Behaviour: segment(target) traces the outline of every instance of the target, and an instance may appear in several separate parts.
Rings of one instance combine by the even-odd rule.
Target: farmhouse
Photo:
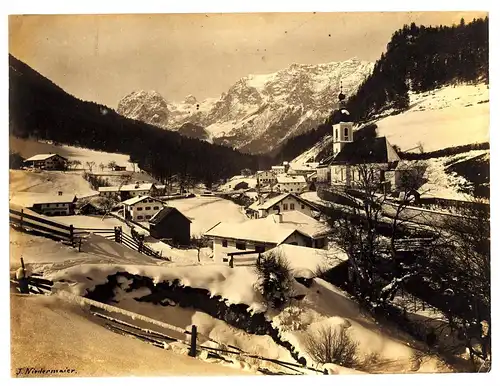
[[[260,186],[270,185],[274,185],[276,182],[276,174],[271,171],[258,171],[256,175],[258,184]]]
[[[55,216],[72,215],[74,214],[75,204],[77,200],[76,196],[72,194],[64,194],[61,191],[56,194],[44,193],[29,193],[25,192],[17,193],[10,199],[11,203],[30,209],[38,213],[49,216]]]
[[[100,206],[95,203],[91,202],[88,202],[84,204],[79,208],[78,213],[84,215],[102,215],[106,213],[106,210],[100,207]]]
[[[306,163],[304,164],[291,164],[287,174],[290,175],[303,175],[307,180],[307,176],[311,175],[311,174],[316,172],[316,169],[319,165],[319,163]]]
[[[24,161],[25,166],[39,169],[52,170],[66,170],[67,159],[57,154],[39,154],[31,157],[25,160]]]
[[[277,181],[276,187],[278,191],[283,192],[294,192],[298,193],[302,191],[307,188],[308,184],[304,176],[300,175],[279,175],[276,177]]]
[[[135,182],[137,183],[119,186],[99,187],[99,195],[105,197],[111,197],[120,198],[121,200],[125,200],[132,197],[142,196],[144,195],[157,196],[160,192],[156,187],[154,183],[145,183]]]
[[[162,202],[151,197],[151,196],[146,195],[144,196],[138,196],[134,197],[122,202],[124,209],[124,217],[129,220],[141,222],[150,220],[153,216],[163,208],[163,204]]]
[[[159,239],[170,239],[174,244],[183,245],[189,245],[190,241],[190,228],[191,220],[189,219],[174,207],[165,207],[157,212],[149,221],[149,230],[152,237]]]
[[[329,228],[323,224],[306,215],[296,211],[276,215],[272,215],[265,218],[252,220],[241,223],[226,223],[220,222],[206,232],[205,236],[212,239],[214,261],[219,262],[223,262],[227,258],[227,254],[231,252],[246,251],[255,251],[255,253],[261,253],[282,244],[288,244],[321,249],[326,247],[326,237],[329,232]]]
[[[289,166],[288,163],[284,162],[283,165],[276,165],[271,167],[271,170],[275,175],[284,174],[288,171]]]
[[[319,212],[319,210],[295,194],[289,193],[283,193],[265,200],[263,196],[259,196],[257,201],[248,207],[247,211],[252,218],[264,218],[271,214],[283,213],[287,211],[298,211],[313,218],[315,212]]]

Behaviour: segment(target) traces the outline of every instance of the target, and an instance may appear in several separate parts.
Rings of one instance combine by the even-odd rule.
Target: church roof
[[[353,165],[371,163],[389,163],[401,160],[392,146],[387,140],[386,137],[377,137],[375,138],[365,138],[358,141],[347,143],[345,145],[333,160],[332,164],[348,164]]]
[[[333,118],[333,124],[337,124],[341,122],[353,122],[353,119],[348,110],[343,106],[339,106],[339,108],[334,110],[332,120]]]

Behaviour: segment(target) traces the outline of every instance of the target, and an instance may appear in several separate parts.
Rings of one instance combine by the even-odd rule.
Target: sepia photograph
[[[490,52],[489,11],[333,12],[261,12],[8,14],[9,278],[10,378],[37,378],[310,375],[489,373],[492,368],[490,233]]]

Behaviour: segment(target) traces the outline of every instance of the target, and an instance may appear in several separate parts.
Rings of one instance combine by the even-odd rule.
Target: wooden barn
[[[173,207],[165,207],[154,215],[149,221],[149,230],[152,237],[159,239],[170,239],[173,244],[184,245],[189,245],[190,241],[190,227],[191,221],[178,210]]]

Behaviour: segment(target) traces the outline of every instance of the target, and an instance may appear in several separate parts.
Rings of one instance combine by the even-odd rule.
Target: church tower
[[[335,109],[333,116],[333,155],[336,156],[342,149],[346,143],[353,142],[353,124],[352,119],[349,112],[345,107],[345,100],[346,96],[342,93],[342,81],[341,83],[341,88],[340,92],[338,96],[338,102]]]

